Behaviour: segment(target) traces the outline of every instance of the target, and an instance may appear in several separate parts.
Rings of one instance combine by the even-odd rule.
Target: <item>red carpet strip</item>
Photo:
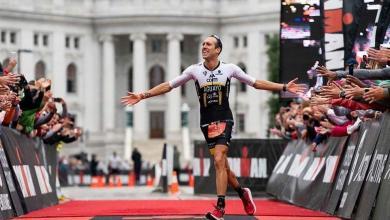
[[[215,202],[214,198],[213,200],[127,200],[115,201],[111,200],[87,201],[72,201],[59,205],[32,212],[18,218],[20,219],[37,218],[42,219],[46,218],[65,219],[79,217],[117,216],[127,220],[126,216],[136,216],[201,216],[212,209]],[[277,201],[262,199],[255,200],[257,208],[256,216],[260,216],[260,220],[296,220],[300,219],[305,220],[314,220],[337,219],[323,213],[306,209]],[[235,199],[233,200],[227,200],[226,207],[226,216],[237,215],[246,216],[242,206],[241,200]],[[82,218],[76,218],[80,220],[85,220]]]

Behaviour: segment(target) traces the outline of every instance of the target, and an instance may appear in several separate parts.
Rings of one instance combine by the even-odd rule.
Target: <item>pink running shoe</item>
[[[210,212],[209,212],[205,215],[206,219],[213,220],[223,220],[223,217],[225,213],[224,209],[221,209],[217,207],[215,207],[214,211]]]
[[[254,202],[252,196],[251,192],[249,188],[243,188],[244,193],[243,194],[242,198],[241,198],[245,211],[248,215],[254,215],[256,211],[256,207]]]

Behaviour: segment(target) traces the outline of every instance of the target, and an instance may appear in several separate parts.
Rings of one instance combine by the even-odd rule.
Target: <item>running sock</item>
[[[243,189],[240,185],[236,188],[235,189],[235,190],[238,194],[241,199],[243,197],[243,193],[244,193]]]
[[[218,195],[217,206],[217,208],[222,209],[226,208],[225,207],[225,195]]]

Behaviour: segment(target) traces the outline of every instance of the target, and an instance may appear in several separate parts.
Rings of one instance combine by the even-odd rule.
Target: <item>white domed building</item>
[[[83,151],[97,154],[104,157],[114,151],[127,158],[129,153],[125,149],[127,116],[125,108],[120,104],[120,98],[129,90],[139,92],[179,75],[183,69],[190,65],[201,61],[200,41],[212,33],[221,36],[223,44],[222,61],[238,64],[249,74],[259,79],[267,79],[266,37],[279,31],[280,2],[271,0],[33,0],[0,0],[0,62],[16,52],[20,63],[19,69],[29,80],[43,76],[52,79],[53,84],[52,89],[55,96],[64,97],[68,105],[69,112],[76,114],[77,124],[84,128],[83,140],[63,148],[63,153],[68,154]],[[165,95],[149,99],[140,103],[133,108],[131,146],[139,149],[143,155],[143,160],[156,161],[160,159],[164,142],[177,145],[180,151],[191,151],[183,148],[183,139],[181,119],[181,111],[184,105],[189,106],[188,121],[190,141],[203,138],[199,126],[199,106],[193,81],[188,83],[184,88],[178,88]],[[265,138],[268,120],[268,109],[266,101],[270,93],[249,88],[234,80],[230,95],[230,102],[236,122],[233,138]]]

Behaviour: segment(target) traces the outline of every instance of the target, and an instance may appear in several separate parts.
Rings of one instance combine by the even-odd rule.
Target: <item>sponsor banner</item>
[[[266,192],[276,197],[280,196],[280,192],[282,192],[285,186],[286,180],[287,182],[288,177],[285,173],[285,171],[292,161],[293,156],[295,155],[296,148],[297,144],[301,141],[295,140],[291,140],[287,145],[277,163],[274,168],[270,177],[267,185]]]
[[[22,203],[19,197],[18,191],[16,191],[16,185],[12,176],[12,173],[7,158],[2,142],[1,140],[0,143],[0,157],[1,167],[3,172],[2,172],[4,179],[2,179],[2,187],[0,188],[7,187],[8,192],[12,203],[13,211],[15,212],[16,216],[19,216],[24,214],[27,213],[23,211],[23,208]],[[10,216],[6,214],[2,217]]]
[[[385,131],[390,131],[390,114],[386,113],[383,117],[381,123],[381,130],[376,147],[373,154],[364,185],[360,198],[364,198],[364,200],[360,200],[355,218],[355,219],[360,220],[368,220],[370,216],[372,208],[374,205],[376,197],[379,187],[384,169],[388,158],[388,154],[390,149],[388,145],[390,142],[390,136]]]
[[[38,142],[41,140],[33,140],[24,135],[19,134],[17,131],[3,127],[2,130],[1,138],[6,155],[8,159],[14,180],[16,189],[23,206],[24,212],[28,212],[50,206],[58,203],[56,193],[55,184],[51,185],[55,178],[56,173],[53,168],[56,164],[49,164],[49,160],[46,160],[47,155],[42,153],[42,148],[48,149]]]
[[[343,27],[342,23],[343,9],[343,0],[324,0],[324,37],[325,59],[326,67],[331,70],[339,70],[344,69],[344,48]]]
[[[389,201],[390,195],[390,160],[388,159],[384,168],[384,171],[382,172],[382,176],[379,190],[377,194],[375,205],[375,209],[374,210],[372,219],[375,220],[390,219],[390,199]],[[387,129],[382,129],[381,135],[382,137],[382,132],[385,133],[389,133],[386,131],[389,131],[388,127]],[[387,137],[386,136],[384,143],[389,143],[389,141]],[[383,140],[378,140],[378,145],[383,142],[382,141]],[[388,134],[386,135],[389,136]]]
[[[317,151],[312,154],[310,153],[310,158],[305,172],[299,175],[298,182],[297,181],[299,187],[297,192],[294,196],[294,200],[297,204],[316,210],[320,210],[324,205],[327,200],[335,178],[341,156],[344,149],[347,137],[331,137],[323,144],[321,144],[317,147]],[[310,149],[305,149],[305,150],[310,152]],[[305,158],[303,154],[301,158]]]
[[[350,169],[343,191],[340,203],[336,214],[344,218],[350,218],[351,216],[360,192],[362,186],[369,169],[369,165],[376,145],[381,128],[379,121],[375,121],[369,122],[363,124],[361,129],[362,129],[363,134],[361,138],[352,163]]]
[[[46,145],[42,143],[44,142],[40,141],[39,142],[41,146],[39,149],[41,149],[42,153],[42,160],[44,165],[47,169],[49,176],[49,182],[52,187],[53,185],[53,190],[56,191],[56,181],[57,171],[58,165],[57,160],[58,158],[56,146]],[[55,191],[52,195],[56,195]],[[51,198],[56,200],[58,199],[56,198]]]
[[[280,156],[283,152],[286,142],[282,140],[241,139],[235,139],[230,143],[228,154],[228,161],[230,168],[234,173],[242,186],[250,188],[253,194],[263,193],[265,191],[268,179],[272,172]],[[215,194],[216,187],[215,184],[215,171],[213,159],[210,154],[206,142],[202,141],[195,141],[194,144],[195,148],[193,166],[193,173],[195,180],[194,192],[197,194]],[[235,194],[234,188],[228,187],[227,194]]]
[[[344,148],[347,137],[330,137],[323,143],[317,146],[316,152],[312,151],[310,146],[303,141],[298,142],[294,155],[291,155],[291,161],[284,170],[283,174],[288,176],[288,179],[276,184],[285,184],[283,191],[280,191],[278,198],[302,206],[317,210],[321,208],[328,197],[330,191],[334,181],[340,157]]]
[[[345,149],[342,161],[338,170],[337,178],[335,179],[333,188],[330,197],[325,206],[322,210],[331,214],[334,214],[335,212],[341,195],[346,178],[352,161],[359,138],[362,134],[360,132],[356,132],[349,136],[348,142]]]
[[[7,159],[2,145],[0,141],[0,158],[1,162],[0,169],[0,213],[1,219],[10,219],[19,215],[23,214],[22,204],[19,199],[17,194],[9,167]]]

